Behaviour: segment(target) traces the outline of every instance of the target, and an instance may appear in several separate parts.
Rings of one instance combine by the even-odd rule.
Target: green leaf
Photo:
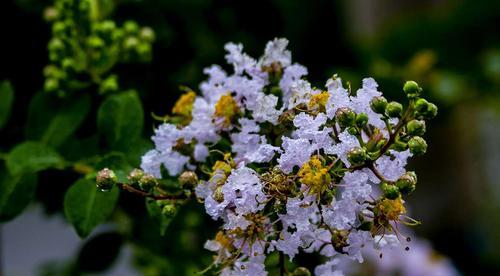
[[[69,222],[75,227],[76,231],[80,237],[87,237],[95,227],[106,220],[110,216],[113,211],[118,199],[119,191],[117,187],[114,187],[110,192],[103,192],[98,190],[95,183],[92,179],[86,179],[84,178],[77,181],[66,193],[64,201],[64,208],[65,214]]]
[[[64,161],[58,153],[48,146],[38,142],[29,141],[19,144],[13,148],[6,158],[6,166],[11,175],[17,175],[25,173],[33,173],[50,168],[58,168],[64,166]]]
[[[57,147],[63,144],[78,128],[89,113],[91,104],[89,94],[83,94],[79,96],[61,100],[50,94],[44,93],[38,93],[33,98],[29,106],[28,119],[26,130],[26,135],[29,140],[38,140],[52,146]]]
[[[12,87],[9,81],[2,81],[0,84],[0,130],[5,125],[8,120],[10,116],[12,106],[14,99],[14,92]]]
[[[98,113],[97,124],[99,132],[101,136],[110,148],[125,151],[140,137],[143,127],[143,111],[139,97],[135,91],[130,91],[119,94],[109,96],[103,103],[99,109]]]
[[[32,199],[36,190],[37,178],[35,174],[28,174],[13,176],[9,175],[3,168],[0,172],[0,222],[4,222],[12,219],[22,212]]]
[[[161,235],[165,235],[167,229],[173,219],[173,217],[168,217],[162,214],[162,212],[161,208],[154,199],[147,199],[146,202],[146,207],[149,214],[149,215],[159,227],[160,233]]]

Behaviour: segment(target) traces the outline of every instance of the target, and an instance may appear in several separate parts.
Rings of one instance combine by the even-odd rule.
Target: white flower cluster
[[[417,118],[411,112],[406,115],[392,116],[390,112],[376,112],[372,100],[383,98],[376,82],[371,78],[364,79],[361,88],[353,92],[343,86],[341,79],[335,76],[327,80],[325,88],[315,88],[305,78],[308,70],[303,66],[292,62],[287,39],[275,39],[266,45],[264,54],[258,61],[244,53],[242,44],[227,43],[225,60],[234,67],[234,73],[229,74],[216,64],[204,70],[209,79],[200,85],[201,95],[197,96],[192,92],[184,94],[174,108],[173,114],[182,120],[164,123],[157,128],[153,139],[156,148],[143,155],[141,168],[159,179],[164,167],[172,177],[187,171],[196,171],[200,179],[195,189],[196,197],[205,204],[206,211],[213,219],[223,221],[223,226],[214,239],[206,242],[206,248],[216,253],[215,265],[219,267],[222,275],[266,275],[265,258],[274,252],[287,255],[291,261],[301,251],[306,253],[319,252],[327,261],[315,269],[316,275],[343,275],[336,267],[338,255],[363,263],[362,251],[372,247],[379,251],[384,246],[396,247],[400,240],[394,224],[406,221],[403,194],[414,187],[413,175],[404,169],[413,152],[408,146],[402,146],[410,137],[405,132],[408,120]],[[397,141],[400,147],[391,147]]]

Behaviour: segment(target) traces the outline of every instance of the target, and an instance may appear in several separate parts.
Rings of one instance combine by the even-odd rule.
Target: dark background
[[[425,222],[415,229],[416,233],[430,240],[439,253],[449,257],[463,274],[500,274],[500,107],[500,5],[495,1],[398,1],[394,0],[316,1],[283,0],[261,1],[145,0],[141,1],[120,1],[112,17],[119,23],[130,18],[155,30],[157,37],[154,47],[153,60],[150,64],[120,65],[117,70],[125,87],[138,89],[146,114],[147,137],[151,134],[154,123],[148,113],[167,114],[181,92],[177,88],[180,83],[196,90],[203,79],[202,69],[214,63],[224,64],[224,44],[229,41],[242,42],[247,52],[257,58],[267,41],[277,37],[287,37],[294,60],[308,67],[310,81],[320,87],[334,72],[353,83],[353,88],[359,87],[361,77],[374,76],[381,88],[390,98],[399,99],[403,80],[414,79],[421,83],[430,99],[440,107],[439,117],[428,125],[429,153],[408,165],[419,173],[419,188],[409,200],[413,216]],[[50,37],[50,26],[43,21],[42,10],[51,2],[43,0],[11,0],[0,3],[1,48],[0,53],[0,79],[9,79],[16,90],[15,109],[7,131],[0,136],[1,148],[7,148],[22,138],[27,106],[31,98],[43,85],[42,69],[48,63],[46,45]],[[171,259],[170,266],[184,265],[181,255],[195,263],[197,258],[207,258],[202,246],[205,239],[213,234],[199,230],[215,224],[205,217],[198,217],[199,207],[191,206],[175,223],[164,242],[168,242],[182,231],[176,245],[188,249],[153,247],[152,251]],[[65,190],[45,193],[47,186],[42,183],[36,195],[48,214],[57,216],[61,207],[57,200]],[[137,233],[138,238],[152,244],[161,244],[153,234]],[[140,216],[142,210],[138,207],[127,210]],[[124,198],[134,204],[140,205],[135,198]]]

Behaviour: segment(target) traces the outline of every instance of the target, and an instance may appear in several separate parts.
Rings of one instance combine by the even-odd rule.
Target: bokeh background
[[[152,134],[154,122],[149,113],[168,114],[181,91],[177,88],[180,84],[195,88],[205,78],[201,69],[215,63],[224,64],[224,44],[229,41],[242,42],[249,54],[258,57],[267,41],[277,37],[287,37],[294,61],[309,67],[309,79],[319,86],[334,73],[351,82],[355,90],[363,77],[373,76],[389,99],[402,99],[401,86],[407,78],[416,80],[424,89],[426,95],[441,108],[438,117],[428,125],[427,141],[430,146],[427,155],[410,161],[409,168],[418,171],[419,187],[409,200],[412,216],[424,222],[414,229],[416,234],[431,241],[437,253],[448,257],[463,275],[492,275],[500,273],[500,6],[496,0],[361,0],[327,1],[273,0],[269,1],[191,0],[120,0],[112,17],[118,22],[130,19],[152,27],[157,34],[152,63],[117,67],[124,87],[135,87],[140,93],[146,115],[146,137]],[[42,177],[36,194],[37,202],[14,221],[0,226],[2,234],[1,253],[2,271],[8,275],[62,275],[77,263],[82,270],[109,275],[181,275],[200,270],[200,263],[210,263],[209,253],[203,249],[203,242],[215,232],[216,226],[196,204],[189,205],[175,218],[165,237],[160,237],[145,214],[143,201],[133,196],[121,195],[122,211],[133,215],[115,214],[115,223],[106,224],[84,241],[80,241],[61,213],[63,196],[73,176],[52,179],[50,173]],[[50,36],[50,26],[43,21],[42,10],[52,2],[45,0],[8,0],[0,2],[0,22],[2,38],[0,56],[0,79],[9,79],[16,90],[16,102],[8,133],[0,134],[1,148],[7,148],[22,136],[27,106],[31,98],[43,85],[42,69],[48,61],[46,46]],[[120,235],[120,227],[129,227],[127,237]]]

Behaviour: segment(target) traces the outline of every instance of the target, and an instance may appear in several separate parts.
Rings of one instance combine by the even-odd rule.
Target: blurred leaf
[[[87,179],[79,179],[67,192],[64,201],[64,208],[65,214],[68,220],[75,228],[80,237],[87,237],[95,227],[106,220],[113,211],[118,199],[119,191],[115,186],[110,192],[103,192],[98,190],[93,180]]]
[[[8,155],[6,159],[6,165],[11,175],[18,175],[24,173],[33,173],[53,167],[60,167],[64,165],[64,161],[59,154],[50,147],[41,143],[29,141],[17,145]]]
[[[64,143],[78,128],[86,117],[90,110],[90,97],[87,93],[77,97],[62,100],[54,98],[54,96],[46,93],[39,93],[34,96],[29,106],[28,119],[26,130],[26,137],[31,140],[38,140],[52,146],[57,147]]]
[[[14,99],[14,92],[12,87],[9,81],[2,81],[0,84],[0,130],[5,125],[8,120],[10,116],[12,106]]]
[[[162,214],[162,210],[155,200],[151,199],[147,199],[146,202],[146,207],[148,212],[150,216],[155,222],[159,227],[160,233],[161,235],[165,235],[167,229],[173,219],[173,217],[168,217]]]
[[[78,255],[77,263],[79,271],[92,272],[98,272],[109,268],[119,255],[122,246],[124,241],[122,236],[118,233],[114,232],[106,232],[98,235],[87,241],[80,251]]]
[[[135,91],[130,91],[119,94],[109,96],[100,107],[98,113],[97,123],[99,131],[102,137],[112,149],[118,149],[126,150],[140,137],[143,127],[143,111],[139,97]]]
[[[13,176],[9,175],[8,172],[2,169],[0,172],[0,222],[8,221],[20,214],[30,202],[33,198],[37,182],[37,178],[35,174],[28,174]]]

